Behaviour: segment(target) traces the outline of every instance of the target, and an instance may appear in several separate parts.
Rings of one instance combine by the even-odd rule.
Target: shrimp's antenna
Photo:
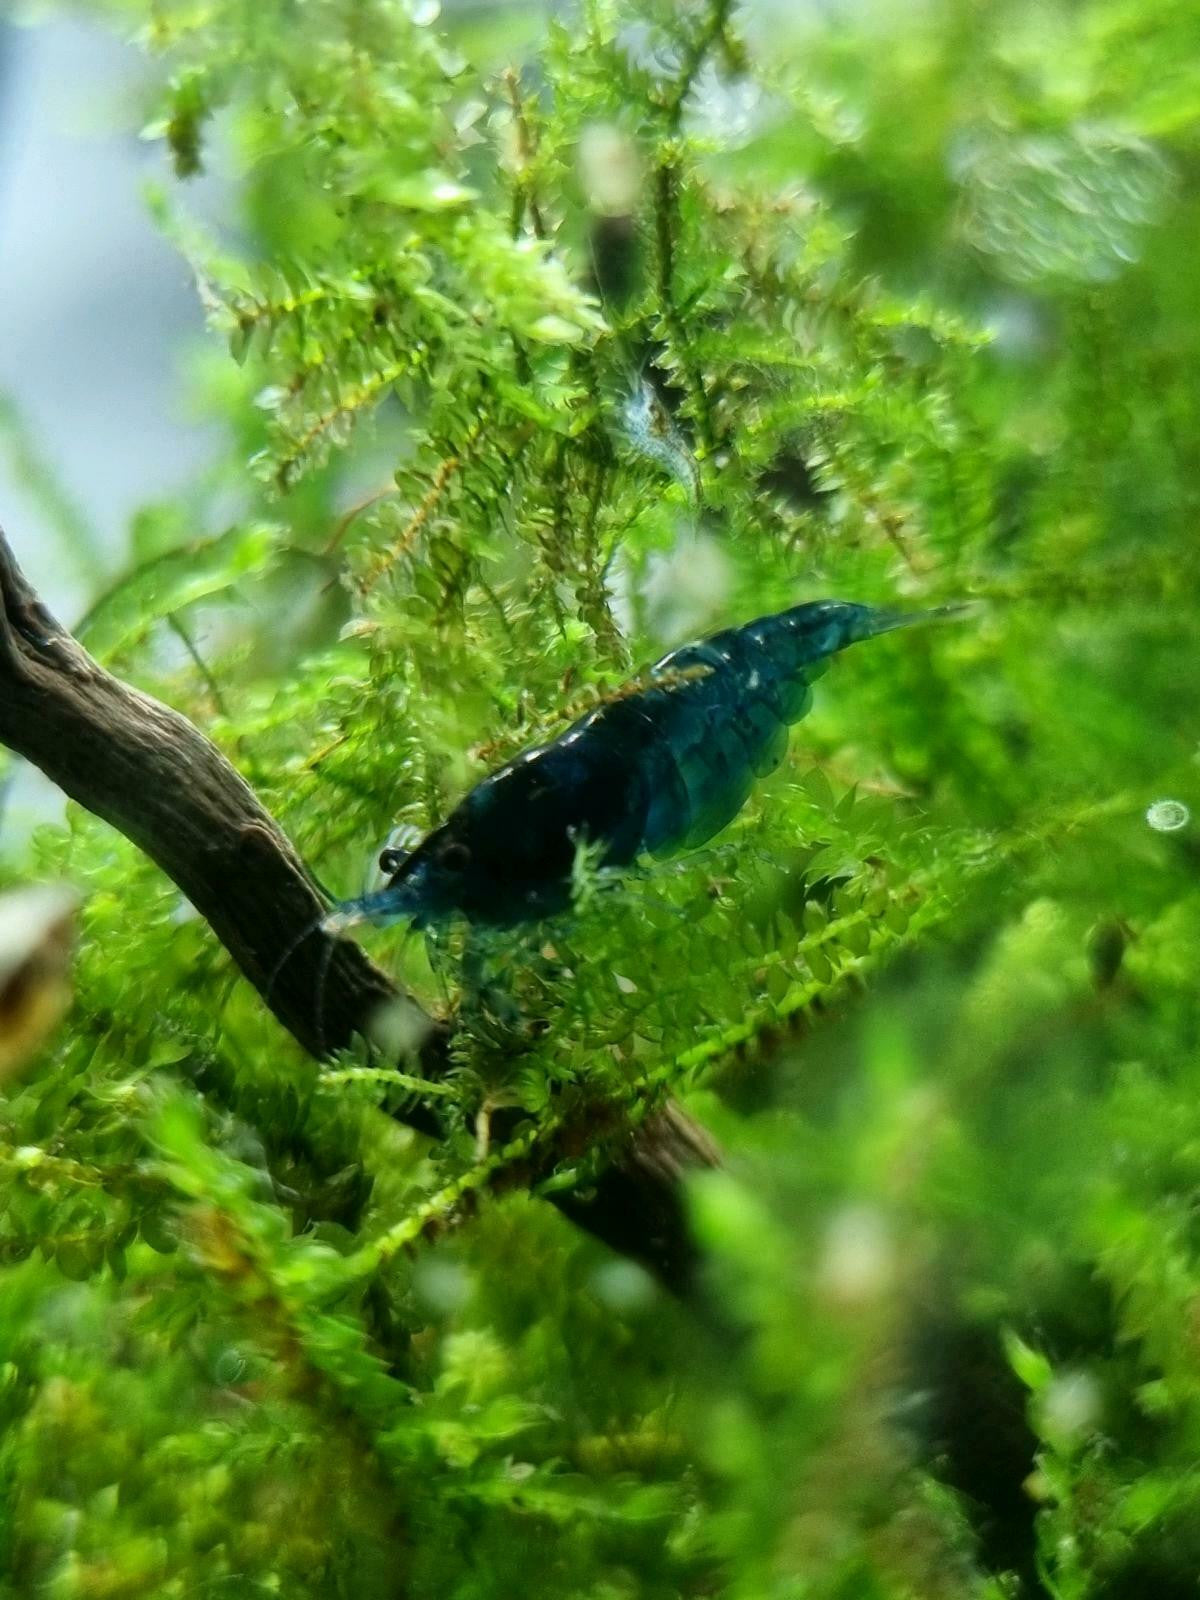
[[[272,968],[263,992],[263,998],[269,1009],[275,985],[281,973],[300,947],[317,932],[322,931],[329,937],[320,957],[316,987],[316,1021],[318,1049],[322,1058],[326,1052],[323,1013],[324,998],[336,940],[346,930],[369,921],[382,902],[386,903],[387,889],[348,900],[338,900],[330,895],[332,905],[311,922],[289,943]]]
[[[319,916],[307,924],[301,931],[285,948],[270,971],[263,993],[264,1000],[269,1010],[275,986],[282,972],[300,947],[315,933],[321,929],[329,919],[330,910],[323,910]],[[318,882],[317,886],[334,907],[339,907],[339,901]]]
[[[320,917],[309,923],[286,947],[272,968],[263,991],[264,1000],[269,1007],[275,985],[283,969],[303,943],[323,925],[326,915],[323,911]]]
[[[327,910],[307,925],[287,946],[272,969],[263,992],[264,1001],[269,1009],[275,985],[281,973],[300,947],[317,932],[323,931],[330,936],[320,958],[316,990],[317,1009],[315,1017],[318,1047],[321,1058],[327,1053],[323,1019],[323,1001],[336,938],[344,929],[365,920],[360,911],[361,901],[355,900],[341,902],[334,900],[332,909]]]
[[[317,1042],[320,1059],[324,1059],[327,1053],[324,1025],[324,996],[335,946],[336,938],[331,936],[327,941],[321,956],[316,987],[316,1011],[315,1018],[317,1033]]]
[[[976,609],[976,602],[967,600],[950,602],[919,610],[905,612],[886,609],[879,609],[872,612],[866,625],[865,637],[874,637],[884,633],[911,626],[948,621],[960,620],[974,613]]]

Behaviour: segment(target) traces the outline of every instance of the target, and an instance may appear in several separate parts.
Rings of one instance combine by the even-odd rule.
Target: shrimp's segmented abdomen
[[[650,672],[666,681],[699,670],[701,675],[671,686],[646,691],[646,711],[657,727],[653,762],[648,774],[650,799],[641,848],[655,856],[703,844],[728,824],[744,805],[755,781],[776,768],[786,752],[789,724],[803,714],[811,700],[807,682],[797,680],[795,672],[782,675],[763,638],[747,630],[729,630],[703,643],[685,646],[660,660]]]
[[[897,625],[899,619],[866,606],[842,602],[816,602],[763,618],[669,653],[651,668],[651,677],[663,680],[663,688],[651,687],[636,699],[654,732],[644,761],[648,803],[640,848],[655,857],[703,844],[731,821],[745,803],[755,780],[773,772],[786,754],[789,726],[804,717],[812,703],[812,682],[824,672],[830,657],[849,643]]]

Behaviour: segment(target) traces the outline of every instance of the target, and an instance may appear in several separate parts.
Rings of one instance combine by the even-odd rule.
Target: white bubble
[[[1073,1443],[1096,1429],[1100,1423],[1102,1410],[1102,1394],[1096,1381],[1089,1373],[1081,1371],[1067,1371],[1054,1376],[1041,1398],[1040,1408],[1042,1428],[1048,1438],[1057,1442],[1060,1447]]]
[[[657,1291],[653,1279],[641,1267],[630,1261],[609,1261],[598,1268],[592,1276],[593,1286],[599,1298],[612,1310],[625,1313],[641,1311],[655,1300]]]
[[[367,1030],[370,1042],[378,1048],[388,1060],[416,1054],[429,1035],[432,1024],[426,1013],[412,1001],[401,995],[386,1002],[371,1014]]]
[[[1190,822],[1190,809],[1180,801],[1162,798],[1149,806],[1145,814],[1146,822],[1156,832],[1174,832],[1183,828]]]
[[[409,12],[411,20],[418,26],[427,26],[436,21],[440,14],[441,9],[440,0],[410,0]]]
[[[715,142],[723,149],[737,148],[748,141],[762,119],[762,91],[751,78],[724,78],[711,63],[697,74],[687,110],[686,123],[689,130]]]
[[[827,1298],[844,1306],[859,1305],[876,1299],[887,1290],[893,1275],[894,1253],[886,1219],[878,1209],[870,1205],[857,1204],[844,1206],[829,1221],[818,1267],[819,1284]]]
[[[641,173],[637,149],[632,139],[614,125],[606,123],[591,123],[582,130],[578,150],[578,162],[581,179],[591,209],[610,215],[626,214],[636,208],[641,182]]]
[[[680,527],[674,547],[668,552],[656,551],[649,557],[641,587],[649,629],[656,638],[672,644],[707,631],[714,618],[721,615],[733,583],[733,566],[719,540],[691,526]]]
[[[971,246],[991,257],[1000,274],[1018,285],[1056,279],[1077,283],[1106,282],[1140,253],[1149,230],[1168,203],[1173,181],[1170,166],[1155,146],[1112,127],[1080,122],[1055,133],[1024,135],[994,126],[980,126],[963,133],[952,145],[949,162],[951,174],[964,190],[960,225]]]
[[[242,1354],[236,1347],[230,1346],[219,1352],[213,1364],[213,1378],[219,1385],[228,1386],[237,1383],[245,1372],[247,1362]]]
[[[418,1298],[433,1311],[448,1315],[462,1308],[470,1298],[473,1291],[472,1279],[465,1267],[453,1260],[430,1258],[420,1263],[414,1272],[413,1285]]]

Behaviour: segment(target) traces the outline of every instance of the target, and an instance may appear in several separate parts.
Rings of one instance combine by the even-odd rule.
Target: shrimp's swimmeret
[[[504,927],[552,915],[570,904],[573,866],[580,843],[590,844],[602,867],[626,867],[643,855],[659,857],[703,844],[731,821],[745,803],[755,780],[777,768],[786,751],[789,726],[803,717],[812,702],[811,684],[837,652],[856,641],[958,611],[958,606],[906,614],[829,600],[803,604],[674,650],[653,665],[634,686],[591,711],[553,741],[529,750],[476,785],[441,826],[430,832],[409,854],[386,850],[380,864],[392,875],[384,888],[338,906],[323,925],[334,932],[361,922],[388,923],[404,919],[421,928],[459,915],[473,923]]]

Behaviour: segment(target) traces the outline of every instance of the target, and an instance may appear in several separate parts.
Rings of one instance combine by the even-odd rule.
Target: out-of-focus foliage
[[[10,878],[70,881],[86,895],[73,1015],[0,1102],[0,1594],[84,1597],[219,1595],[894,1600],[1044,1594],[1068,1600],[1192,1594],[1200,1557],[1200,1158],[1197,528],[1200,494],[1200,32],[1191,8],[1137,0],[835,5],[617,0],[438,13],[429,0],[107,0],[163,73],[147,133],[165,148],[155,212],[191,262],[215,333],[192,382],[228,444],[206,479],[135,522],[126,577],[94,604],[81,635],[104,661],[192,715],[256,784],[326,880],[352,894],[392,825],[436,822],[468,784],[681,638],[804,598],[981,602],[967,622],[864,644],[827,679],[784,767],[710,848],[612,886],[583,873],[575,915],[489,952],[493,988],[458,1005],[461,941],[374,937],[380,959],[459,1026],[440,1102],[453,1136],[431,1149],[385,1115],[411,1082],[363,1056],[318,1069],[279,1031],[180,898],[133,848],[78,810],[6,861]],[[692,1186],[693,1215],[711,1264],[697,1305],[683,1307],[507,1180],[535,1146],[565,1153],[548,1187],[586,1189],[614,1140],[673,1094],[721,1138],[727,1165]],[[185,179],[208,164],[232,174],[242,210],[224,229],[192,218]],[[596,1142],[555,1140],[587,1113]]]

